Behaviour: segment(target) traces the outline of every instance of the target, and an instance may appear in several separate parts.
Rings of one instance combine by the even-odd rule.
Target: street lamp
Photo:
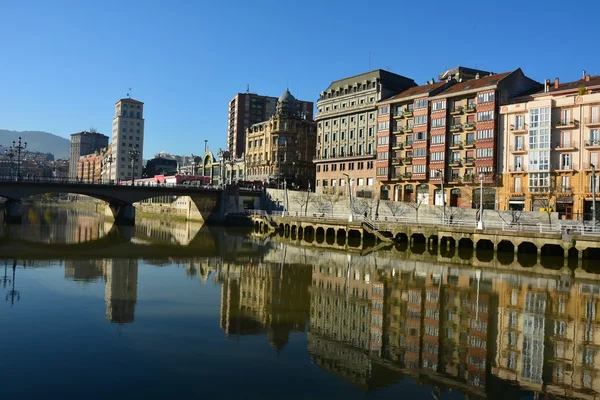
[[[481,172],[479,176],[480,180],[480,207],[479,218],[478,222],[477,227],[478,230],[482,230],[484,229],[483,218],[483,184],[484,174],[482,173]]]
[[[442,194],[443,210],[443,220],[442,222],[444,226],[446,223],[446,217],[445,208],[446,204],[445,200],[444,181],[444,170],[440,169],[436,169],[436,171],[440,173],[441,177],[441,190]]]
[[[192,152],[191,156],[192,164],[191,162],[192,168],[192,174],[190,175],[196,175],[196,164],[195,159],[196,157]]]
[[[351,182],[352,182],[350,177],[349,174],[343,173],[343,174],[347,179],[348,183],[349,197],[349,202],[350,210],[348,220],[348,222],[353,222],[353,200]]]
[[[26,149],[27,145],[27,142],[22,142],[22,138],[20,137],[19,136],[18,141],[13,141],[12,144],[11,148],[17,151],[17,159],[18,157],[17,166],[17,181],[21,180],[20,179],[20,172],[21,154],[22,150]]]
[[[106,155],[104,159],[104,163],[109,165],[109,169],[108,178],[109,183],[111,182],[112,178],[112,170],[111,166],[114,160],[113,155],[111,154],[107,156]]]
[[[591,163],[592,176],[591,174],[592,180],[591,184],[592,198],[592,225],[593,231],[595,231],[596,223],[596,192],[595,165]]]
[[[135,171],[134,169],[135,163],[138,159],[140,152],[137,150],[130,150],[129,153],[129,160],[130,158],[132,172],[131,173],[132,182],[132,186],[134,186],[135,178]]]

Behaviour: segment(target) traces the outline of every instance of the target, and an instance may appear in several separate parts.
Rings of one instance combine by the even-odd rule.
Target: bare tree
[[[402,216],[408,213],[408,210],[405,202],[393,201],[386,201],[385,204],[389,210],[392,215],[392,216],[397,217]]]
[[[539,197],[536,199],[541,206],[540,210],[539,211],[547,214],[548,221],[548,225],[552,227],[552,222],[551,215],[554,211],[554,205],[552,199],[554,197],[554,193],[552,191],[547,193],[547,196]]]
[[[415,210],[416,220],[417,224],[419,220],[419,208],[421,207],[424,202],[424,197],[419,197],[417,192],[417,194],[415,197],[415,201],[413,202],[406,202],[407,205]]]
[[[433,208],[433,212],[442,220],[445,216],[446,221],[450,224],[454,222],[458,222],[463,220],[467,214],[465,209],[460,207],[446,206],[444,209],[442,206]]]
[[[313,201],[318,212],[324,215],[330,212],[333,218],[333,214],[334,208],[336,203],[340,201],[341,197],[339,194],[333,193],[325,193],[316,197]]]
[[[299,192],[295,192],[295,194],[293,198],[294,203],[298,205],[300,208],[300,213],[304,212],[304,216],[308,215],[307,214],[308,205],[310,201],[310,192],[308,191],[305,193],[301,191],[297,191]]]

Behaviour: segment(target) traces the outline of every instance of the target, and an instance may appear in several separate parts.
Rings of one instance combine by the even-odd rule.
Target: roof
[[[544,88],[542,88],[536,95],[557,92],[578,90],[580,86],[586,87],[596,86],[600,85],[600,75],[596,75],[594,76],[589,76],[589,81],[584,78],[576,81],[562,83],[559,83],[558,88],[555,88],[554,81],[550,81],[548,92],[544,92]]]
[[[416,96],[421,95],[426,95],[438,88],[439,88],[447,84],[444,80],[443,82],[439,82],[431,84],[413,87],[406,90],[386,99],[380,102],[386,101],[387,102],[394,100]]]
[[[353,83],[361,82],[365,80],[372,80],[377,79],[394,82],[394,81],[416,85],[413,79],[409,78],[384,70],[378,69],[371,71],[334,81],[333,81],[326,90],[334,89],[338,87],[351,86],[355,85]]]
[[[512,72],[507,72],[484,77],[477,79],[472,79],[461,82],[451,86],[437,95],[437,96],[441,97],[445,97],[466,91],[471,91],[481,89],[492,86],[495,86],[501,80],[513,73],[515,71],[510,71]]]
[[[467,67],[457,66],[446,71],[438,75],[438,80],[446,80],[444,79],[455,77],[456,73],[460,76],[470,76],[475,77],[478,72],[480,76],[488,76],[491,72],[470,68]]]
[[[141,104],[145,104],[142,102],[134,99],[128,98],[123,98],[119,100],[114,104],[116,104],[122,101],[132,103]]]

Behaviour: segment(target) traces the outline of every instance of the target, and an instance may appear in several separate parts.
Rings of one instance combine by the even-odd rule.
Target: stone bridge
[[[185,186],[181,185],[175,186],[132,186],[107,184],[71,183],[27,181],[0,181],[0,196],[7,199],[4,205],[4,222],[17,223],[21,221],[21,200],[29,197],[49,193],[68,193],[85,195],[105,201],[107,205],[106,215],[112,215],[118,224],[135,224],[135,208],[132,204],[151,198],[163,196],[189,196],[202,213],[207,214],[205,220],[210,219],[220,221],[224,220],[226,202],[224,198],[228,191],[220,188],[212,188]],[[248,191],[249,195],[260,195],[260,191],[255,193]]]

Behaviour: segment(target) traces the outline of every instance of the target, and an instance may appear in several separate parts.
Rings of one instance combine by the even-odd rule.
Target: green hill
[[[54,155],[55,159],[65,158],[69,158],[70,154],[70,140],[47,132],[37,131],[12,131],[0,129],[0,147],[0,151],[3,153],[5,148],[11,145],[13,140],[17,140],[19,136],[27,143],[27,150],[51,153]]]

